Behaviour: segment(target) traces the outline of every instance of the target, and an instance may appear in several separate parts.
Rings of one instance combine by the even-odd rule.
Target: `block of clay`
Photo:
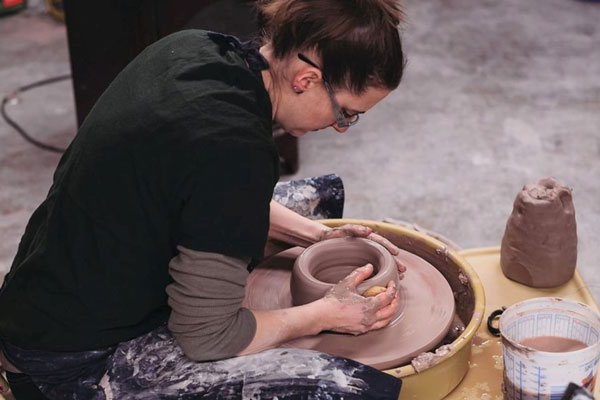
[[[545,177],[534,183],[525,185],[515,200],[512,213],[508,220],[501,247],[501,265],[503,273],[510,279],[529,286],[539,288],[555,287],[568,281],[574,273],[577,257],[577,243],[576,222],[571,189],[561,182],[551,177]]]

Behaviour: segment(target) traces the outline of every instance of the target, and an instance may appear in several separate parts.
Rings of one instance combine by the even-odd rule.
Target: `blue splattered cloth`
[[[319,219],[342,218],[343,214],[344,198],[344,188],[342,180],[337,174],[323,175],[325,176],[314,177],[277,183],[274,189],[273,200],[294,211],[299,214],[311,219]]]
[[[194,362],[185,356],[166,326],[162,326],[151,332],[107,350],[72,353],[34,352],[10,346],[6,347],[13,361],[18,365],[27,365],[23,372],[29,374],[44,395],[51,399],[95,400],[164,399],[382,399],[397,399],[401,386],[399,379],[354,361],[314,351],[289,348],[277,348],[252,355],[211,362]]]

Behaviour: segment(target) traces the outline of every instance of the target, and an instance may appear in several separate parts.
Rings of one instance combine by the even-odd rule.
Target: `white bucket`
[[[506,309],[500,318],[499,325],[503,345],[504,379],[503,389],[506,400],[518,399],[523,400],[536,399],[560,399],[571,381],[592,391],[600,356],[600,314],[588,306],[579,302],[558,298],[533,298],[515,304]],[[537,337],[540,341],[549,336],[570,339],[581,342],[588,346],[579,350],[562,352],[540,351],[520,343],[525,339]]]

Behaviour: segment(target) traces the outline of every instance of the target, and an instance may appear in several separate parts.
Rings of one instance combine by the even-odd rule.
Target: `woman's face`
[[[284,96],[276,113],[275,120],[288,132],[294,136],[299,137],[309,132],[332,127],[341,134],[352,127],[338,127],[331,100],[323,84],[314,86],[300,94],[291,91]],[[366,112],[390,93],[390,90],[377,87],[370,87],[362,94],[358,96],[346,90],[334,91],[334,98],[347,116]]]

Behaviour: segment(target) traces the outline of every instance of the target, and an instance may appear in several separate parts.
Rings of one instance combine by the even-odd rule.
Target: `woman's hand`
[[[386,291],[376,296],[366,298],[357,292],[357,286],[372,274],[374,268],[370,263],[362,267],[358,268],[337,284],[321,299],[316,301],[321,303],[323,315],[321,319],[326,324],[322,328],[326,330],[357,335],[385,327],[390,323],[391,319],[397,312],[399,305],[399,297],[393,280],[388,283]]]
[[[353,224],[347,224],[339,227],[333,228],[326,227],[322,232],[319,241],[335,238],[348,237],[359,237],[366,238],[380,244],[384,247],[394,256],[399,274],[399,279],[403,279],[403,273],[406,272],[406,268],[396,256],[398,255],[400,251],[398,247],[384,237],[376,233],[370,228],[365,226]]]
[[[373,297],[363,297],[357,291],[356,287],[373,273],[373,266],[369,264],[357,269],[332,288],[323,298],[304,305],[274,310],[251,310],[256,319],[256,332],[250,344],[237,355],[252,354],[267,349],[276,347],[293,339],[305,336],[318,334],[322,331],[333,331],[357,335],[387,326],[399,308],[399,297],[394,283],[390,281],[387,286],[386,291]]]

